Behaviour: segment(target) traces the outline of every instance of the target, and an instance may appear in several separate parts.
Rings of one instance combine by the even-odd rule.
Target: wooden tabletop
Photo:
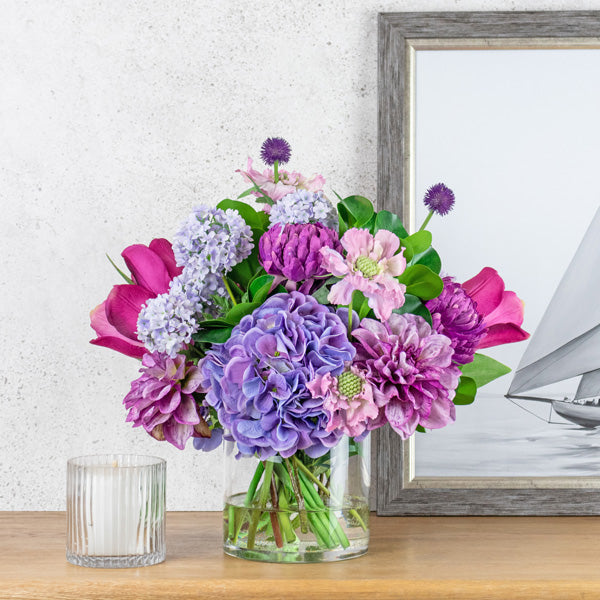
[[[312,565],[276,565],[246,561],[225,556],[221,549],[221,513],[169,513],[167,521],[167,561],[147,568],[105,570],[73,566],[65,560],[65,513],[0,513],[0,598],[55,599],[189,599],[228,598],[234,600],[281,598],[286,600],[403,598],[414,600],[441,598],[446,600],[495,599],[509,600],[559,598],[563,600],[600,598],[600,569],[596,560],[600,554],[600,517],[372,517],[370,550],[364,557],[343,562]]]

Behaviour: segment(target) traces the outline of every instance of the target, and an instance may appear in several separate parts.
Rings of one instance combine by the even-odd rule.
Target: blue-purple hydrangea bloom
[[[249,256],[253,247],[252,231],[237,210],[229,209],[225,210],[204,206],[197,206],[182,225],[178,233],[174,236],[173,249],[176,261],[179,266],[191,267],[220,275],[229,271],[237,264]]]
[[[278,223],[283,224],[290,224],[321,223],[327,227],[337,231],[339,226],[338,214],[336,209],[330,201],[324,196],[322,192],[312,192],[305,190],[297,190],[296,192],[286,195],[272,207],[269,216],[271,225]]]
[[[336,314],[310,296],[297,292],[275,294],[250,315],[245,316],[233,330],[230,339],[223,344],[215,345],[202,362],[203,388],[207,389],[206,402],[217,410],[220,423],[230,432],[242,455],[258,455],[262,460],[278,453],[288,458],[300,449],[313,457],[320,456],[337,443],[341,433],[325,431],[329,416],[324,409],[322,398],[314,399],[306,386],[317,373],[338,375],[343,371],[345,362],[353,360],[356,351],[347,338],[346,326]]]

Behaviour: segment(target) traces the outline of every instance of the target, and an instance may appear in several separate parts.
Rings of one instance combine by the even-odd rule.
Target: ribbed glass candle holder
[[[166,463],[163,459],[147,456],[114,454],[87,456],[70,459],[67,464],[67,560],[75,565],[91,567],[116,568],[147,566],[164,561],[166,553],[165,538],[165,495]]]

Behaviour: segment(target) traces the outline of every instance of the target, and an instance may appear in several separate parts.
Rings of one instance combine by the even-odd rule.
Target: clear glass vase
[[[334,561],[358,557],[367,552],[369,536],[370,436],[361,442],[345,437],[333,448],[323,456],[313,459],[301,451],[286,459],[278,455],[264,461],[254,457],[238,456],[234,442],[225,442],[225,467],[224,550],[226,554],[251,560],[284,563],[300,563]]]

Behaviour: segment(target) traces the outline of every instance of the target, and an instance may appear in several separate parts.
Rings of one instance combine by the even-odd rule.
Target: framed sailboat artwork
[[[421,200],[428,186],[441,180],[455,190],[456,208],[440,222],[430,224],[435,247],[444,258],[443,271],[463,283],[491,264],[497,269],[508,290],[517,290],[525,303],[524,328],[532,334],[529,340],[485,350],[489,355],[512,368],[510,373],[482,388],[471,406],[457,406],[456,422],[445,429],[421,433],[404,443],[383,428],[377,438],[377,509],[379,514],[446,514],[450,515],[521,514],[600,514],[600,187],[598,183],[600,156],[600,12],[386,13],[379,16],[379,111],[378,206],[400,213],[414,232],[428,213]]]

